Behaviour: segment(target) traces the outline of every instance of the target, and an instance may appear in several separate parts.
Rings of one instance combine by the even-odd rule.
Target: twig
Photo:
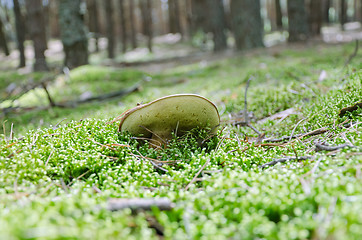
[[[124,209],[128,208],[132,210],[152,210],[153,207],[157,207],[160,210],[172,210],[175,206],[173,202],[167,198],[157,198],[159,199],[153,198],[146,199],[140,198],[127,199],[123,198],[112,198],[108,200],[107,205],[107,209],[111,211],[115,211]]]
[[[211,158],[208,158],[206,162],[205,163],[196,174],[194,177],[185,188],[186,192],[188,190],[191,185],[192,184],[194,183],[199,175],[208,164],[211,160]]]
[[[11,126],[9,138],[11,140],[13,140],[13,124],[12,122]]]
[[[275,139],[273,138],[264,139],[263,142],[284,142],[290,139],[290,138],[294,139],[295,138],[302,138],[307,136],[311,136],[318,135],[322,134],[328,131],[328,129],[324,127],[317,129],[307,133],[305,133],[289,136],[284,136],[280,138]]]
[[[298,122],[294,128],[293,127],[292,133],[289,139],[290,142],[292,138],[296,129],[300,123],[307,119],[308,118],[304,118],[299,121]]]
[[[56,130],[60,124],[61,123],[68,118],[63,118],[62,120],[58,122],[55,126],[52,127],[53,130]]]
[[[261,134],[255,127],[251,125],[250,120],[248,115],[247,106],[247,93],[250,83],[253,78],[253,76],[251,76],[247,81],[245,90],[244,99],[244,112],[243,110],[244,117],[244,121],[239,121],[232,124],[235,126],[239,125],[242,126],[246,126],[250,128],[259,135]]]
[[[45,165],[46,167],[54,151],[54,148],[51,153],[49,155],[45,163]]]
[[[354,51],[349,57],[346,61],[343,68],[347,67],[351,61],[357,54],[359,46],[359,40],[356,39],[355,42],[355,47]]]
[[[135,155],[137,154],[130,153],[131,155],[136,157],[138,158],[142,158],[147,160],[156,168],[165,172],[168,172],[168,170],[157,165],[154,161],[154,159],[143,156],[140,152],[137,152],[141,155]]]
[[[272,166],[278,163],[290,161],[295,160],[307,160],[312,158],[312,156],[302,156],[297,158],[295,157],[287,157],[278,159],[274,159],[273,161],[266,163],[258,167],[263,168],[270,166]]]
[[[362,108],[362,102],[359,102],[351,106],[346,107],[341,109],[339,113],[339,117],[343,117],[347,112],[352,112],[358,109],[358,108]]]
[[[47,88],[46,83],[42,82],[41,85],[43,88],[47,96],[50,106],[51,107],[57,106],[56,105],[51,96]]]
[[[247,80],[245,91],[244,98],[244,118],[246,123],[249,123],[249,121],[247,109],[247,93],[250,83],[250,82],[252,79],[252,77],[248,77],[250,78]]]
[[[94,191],[94,192],[99,194],[103,192],[97,187],[93,185],[92,188]]]
[[[5,123],[8,121],[6,120],[4,121],[3,122],[3,130],[4,138],[5,142],[7,142],[6,135],[6,127]]]
[[[167,145],[167,142],[163,139],[157,134],[146,127],[141,125],[138,126],[144,129],[154,135],[159,139],[165,144]],[[153,141],[160,142],[158,140],[152,139]]]
[[[338,145],[336,146],[332,146],[324,145],[320,143],[316,142],[315,145],[315,149],[316,153],[318,151],[333,151],[341,149],[348,147],[356,147],[352,145],[347,143],[345,144]]]

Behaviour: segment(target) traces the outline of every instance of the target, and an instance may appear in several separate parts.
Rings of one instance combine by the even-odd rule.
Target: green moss
[[[161,225],[164,239],[316,239],[320,238],[357,239],[361,236],[362,186],[360,179],[361,165],[361,108],[342,117],[338,116],[340,109],[361,101],[362,91],[361,83],[362,73],[355,60],[343,70],[344,59],[354,48],[350,46],[320,47],[304,50],[282,50],[278,56],[261,53],[247,60],[246,56],[215,62],[206,67],[195,64],[168,70],[152,77],[152,82],[143,84],[144,90],[121,99],[123,105],[119,106],[119,99],[103,103],[91,103],[72,109],[54,109],[7,116],[5,135],[0,133],[0,239],[159,239],[159,234],[151,225],[156,222]],[[147,102],[163,95],[178,92],[201,93],[215,102],[221,112],[222,124],[218,134],[203,144],[201,139],[209,138],[207,132],[196,131],[182,138],[175,138],[166,149],[156,150],[126,134],[117,133],[117,123],[106,123],[138,102]],[[136,79],[143,79],[144,73],[137,71],[85,66],[72,71],[68,89],[84,86],[106,92],[112,91],[116,84],[133,84]],[[324,127],[329,131],[317,136],[306,136],[288,143],[275,146],[260,145],[252,139],[257,136],[250,128],[231,125],[229,115],[234,116],[244,109],[244,96],[245,84],[250,75],[255,76],[248,89],[248,110],[254,113],[251,124],[268,137],[279,137],[305,133]],[[176,204],[172,211],[156,210],[134,213],[127,209],[114,213],[105,209],[109,197],[134,198],[167,197]],[[347,143],[354,145],[334,152],[315,151],[315,140],[334,146]],[[286,156],[314,156],[309,160],[284,162],[265,168],[259,166]],[[259,123],[258,120],[292,107],[296,112],[282,120],[276,119]],[[15,138],[9,139],[10,123],[14,123]],[[318,80],[321,70],[328,72],[323,82]],[[187,80],[171,84],[179,77]],[[344,56],[337,60],[330,60],[334,56]],[[44,125],[38,128],[41,118]]]

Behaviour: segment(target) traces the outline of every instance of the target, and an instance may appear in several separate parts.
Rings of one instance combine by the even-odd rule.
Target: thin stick
[[[345,68],[357,54],[359,45],[359,41],[357,40],[355,40],[355,47],[354,51],[349,57],[346,61],[343,68]]]
[[[54,151],[54,148],[51,153],[49,155],[45,163],[45,165],[46,167]]]
[[[192,180],[190,182],[185,188],[186,192],[188,190],[192,183],[193,184],[197,179],[197,178],[199,175],[209,163],[211,161],[211,157],[210,159],[209,157],[205,163],[196,174]]]
[[[249,123],[249,121],[247,109],[247,92],[250,84],[250,80],[251,81],[253,77],[251,75],[247,81],[245,90],[244,99],[244,118],[246,123]]]
[[[290,142],[292,138],[296,129],[300,123],[307,119],[308,118],[304,118],[300,120],[293,129],[292,133],[289,139]]]
[[[5,123],[8,121],[6,120],[4,121],[3,122],[3,128],[4,138],[5,142],[7,142],[6,135],[6,128]]]
[[[348,144],[343,144],[335,146],[330,146],[324,145],[320,143],[316,142],[315,145],[316,146],[315,151],[323,151],[321,150],[328,151],[333,151],[341,149],[348,147],[355,147],[355,146]]]
[[[295,157],[287,157],[278,159],[274,159],[273,161],[266,163],[258,167],[263,168],[270,166],[272,166],[278,163],[289,161],[296,160],[305,160],[310,159],[313,157],[311,156],[300,156],[302,157],[298,157],[298,159]]]
[[[50,106],[52,107],[56,106],[56,104],[53,100],[49,92],[45,83],[43,81],[41,84],[47,96]]]
[[[157,137],[165,144],[166,144],[168,143],[157,134],[152,131],[144,126],[140,125],[138,126],[143,128]]]
[[[132,210],[152,210],[153,207],[157,207],[160,210],[172,210],[174,207],[174,203],[173,203],[167,198],[151,198],[147,199],[139,198],[128,199],[116,198],[111,198],[110,200],[109,198],[107,205],[107,209],[111,211],[115,211],[124,209],[128,208]]]
[[[11,126],[9,138],[11,140],[13,140],[13,124],[12,122]]]

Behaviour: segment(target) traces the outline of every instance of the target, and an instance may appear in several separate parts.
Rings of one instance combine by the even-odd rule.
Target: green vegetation
[[[0,137],[0,239],[160,239],[161,235],[166,239],[358,239],[362,234],[362,156],[362,112],[360,108],[341,116],[339,110],[362,101],[362,65],[360,52],[347,67],[343,68],[344,62],[353,51],[354,44],[331,46],[322,45],[308,49],[290,50],[263,50],[209,63],[193,64],[165,70],[158,74],[147,74],[136,70],[86,66],[72,71],[69,82],[61,80],[64,86],[48,85],[49,91],[57,101],[74,99],[86,91],[102,94],[142,82],[142,89],[125,97],[104,102],[91,102],[72,108],[57,108],[8,114],[3,120],[4,130]],[[194,131],[180,139],[175,139],[165,150],[156,150],[128,135],[117,133],[117,123],[108,122],[139,102],[147,102],[165,95],[183,92],[201,94],[216,103],[221,114],[222,124],[217,136],[208,136],[207,132]],[[168,198],[175,203],[175,209],[168,211],[157,210],[134,212],[128,209],[112,212],[106,209],[107,198]],[[269,143],[256,141],[257,134],[250,128],[231,124],[239,119],[244,107],[245,82],[253,76],[248,91],[248,111],[254,112],[250,123],[268,138],[286,138],[284,142]],[[20,98],[18,104],[46,104],[46,96],[30,92]],[[260,166],[275,159],[311,156],[308,160],[292,160],[265,167]],[[330,146],[350,145],[334,151],[316,150],[316,142]],[[291,107],[295,110],[283,119],[264,119]],[[291,139],[287,136],[307,133],[323,128],[323,133]],[[17,74],[5,73],[7,77],[17,79]],[[12,123],[15,137],[9,137]],[[326,71],[326,77],[320,78],[321,71]],[[152,81],[143,82],[146,77]]]

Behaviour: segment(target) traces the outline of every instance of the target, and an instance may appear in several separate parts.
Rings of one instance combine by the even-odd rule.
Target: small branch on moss
[[[42,82],[41,85],[43,88],[47,96],[50,106],[51,107],[57,106],[56,105],[56,104],[52,98],[48,90],[45,82]]]
[[[312,158],[312,156],[303,156],[299,157],[287,157],[278,159],[274,159],[273,161],[266,163],[260,166],[259,167],[263,169],[264,168],[269,167],[267,166],[272,166],[278,163],[290,161],[296,160],[300,161],[307,160]]]
[[[351,61],[357,54],[359,46],[359,40],[355,40],[355,47],[354,51],[349,57],[346,61],[343,68],[347,67]]]
[[[176,205],[167,198],[157,198],[159,199],[153,198],[146,199],[140,198],[127,199],[125,198],[112,198],[108,200],[107,205],[107,209],[111,211],[115,211],[122,210],[128,208],[134,211],[139,210],[152,210],[153,207],[157,207],[160,210],[172,210],[174,207]]]
[[[210,159],[209,157],[205,163],[196,174],[192,180],[190,182],[185,188],[186,192],[188,190],[192,183],[193,184],[197,179],[197,178],[204,169],[209,163],[211,161],[211,157]]]
[[[233,123],[234,126],[238,126],[236,125],[242,126],[246,126],[250,128],[260,136],[261,134],[255,127],[251,125],[250,120],[248,115],[247,106],[247,93],[250,83],[253,78],[253,76],[251,76],[247,81],[245,90],[244,99],[244,109],[243,113],[244,117],[244,121],[240,121]]]
[[[316,153],[318,151],[334,151],[348,147],[352,147],[350,148],[356,147],[350,144],[343,144],[335,146],[330,146],[320,143],[316,142],[315,145],[315,149]]]
[[[362,108],[362,102],[359,102],[351,106],[346,107],[341,109],[339,113],[339,117],[343,117],[347,112],[351,112],[355,111],[359,108]]]
[[[297,134],[298,135],[284,136],[282,138],[278,138],[276,139],[272,138],[264,139],[263,142],[286,142],[291,139],[297,138],[301,138],[309,136],[319,135],[324,133],[328,131],[328,129],[324,127],[317,129],[307,133]]]
[[[245,87],[244,102],[244,114],[245,122],[248,123],[249,123],[249,121],[247,109],[247,93],[250,83],[250,82],[252,79],[252,77],[251,77],[247,80],[246,89]]]

